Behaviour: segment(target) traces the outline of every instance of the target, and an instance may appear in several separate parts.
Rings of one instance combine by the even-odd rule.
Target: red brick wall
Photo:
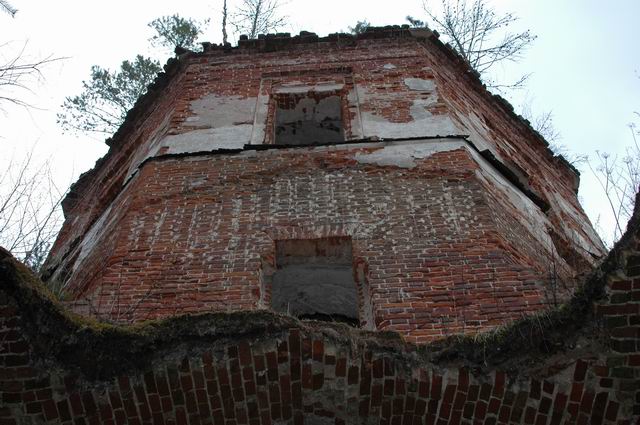
[[[240,315],[212,314],[129,328],[116,328],[79,321],[68,316],[46,297],[40,284],[4,252],[0,252],[0,414],[1,425],[29,423],[86,424],[242,424],[307,423],[358,424],[362,423],[401,424],[637,424],[640,417],[640,284],[638,216],[633,227],[607,261],[584,285],[584,292],[561,309],[523,323],[512,325],[490,336],[417,348],[389,335],[360,332],[338,325],[302,323],[275,315],[246,314]],[[597,298],[594,318],[592,299]]]
[[[274,266],[275,240],[349,236],[353,241],[354,264],[363,264],[366,270],[366,288],[360,288],[362,308],[370,299],[376,328],[402,331],[410,341],[423,342],[454,333],[472,332],[500,325],[545,307],[554,296],[549,289],[549,257],[565,263],[529,234],[520,223],[505,199],[489,196],[489,189],[476,179],[480,167],[465,148],[439,153],[418,162],[415,168],[384,167],[361,164],[353,159],[359,153],[375,153],[380,147],[278,150],[252,155],[219,155],[149,161],[114,204],[108,221],[87,256],[76,262],[82,273],[73,273],[67,290],[77,299],[88,298],[99,317],[117,321],[143,320],[190,312],[231,311],[268,307],[269,289],[265,284],[266,265]],[[560,265],[555,278],[563,278]]]
[[[271,262],[274,239],[337,236],[352,236],[359,263],[365,267],[367,288],[360,288],[363,306],[370,302],[378,328],[402,330],[411,341],[426,341],[449,333],[471,332],[495,326],[539,309],[571,290],[574,275],[593,264],[592,254],[602,254],[601,246],[575,198],[575,173],[551,155],[530,130],[480,87],[479,83],[436,40],[405,37],[365,40],[344,44],[327,41],[309,45],[294,45],[272,52],[241,50],[225,53],[220,50],[184,56],[172,77],[144,111],[132,118],[114,140],[109,154],[77,185],[66,205],[66,221],[47,264],[53,282],[61,283],[73,299],[89,298],[97,316],[121,322],[198,311],[268,308],[268,288],[263,288],[262,269]],[[213,95],[221,99],[261,99],[283,83],[315,84],[329,80],[340,80],[351,97],[343,106],[348,139],[357,138],[359,114],[369,114],[401,129],[413,125],[415,102],[424,102],[425,132],[435,131],[426,123],[448,118],[457,125],[454,136],[469,134],[468,149],[490,150],[504,166],[525,172],[519,187],[530,190],[551,206],[538,230],[522,224],[530,219],[523,202],[510,200],[495,180],[479,177],[477,161],[466,151],[437,152],[414,167],[358,163],[353,159],[359,145],[332,150],[251,151],[240,156],[215,152],[216,136],[211,136],[213,154],[161,159],[161,155],[181,146],[163,146],[166,137],[195,134],[203,128],[194,119],[193,102]],[[406,77],[435,84],[433,93],[409,88]],[[273,118],[272,100],[264,117],[268,129]],[[539,207],[532,206],[534,216],[544,216]],[[269,130],[260,142],[272,142]],[[561,246],[561,259],[553,251]]]
[[[70,193],[63,202],[63,208],[66,220],[50,252],[49,263],[56,267],[85,234],[90,227],[102,214],[122,189],[131,166],[137,158],[139,146],[143,141],[150,142],[167,130],[168,122],[177,101],[177,93],[181,92],[184,75],[173,75],[169,84],[163,88],[161,96],[146,106],[137,123],[123,126],[117,134],[126,133],[125,140],[116,146],[112,146],[106,156],[97,161],[95,168],[82,175],[71,189]],[[106,141],[113,143],[112,139]]]

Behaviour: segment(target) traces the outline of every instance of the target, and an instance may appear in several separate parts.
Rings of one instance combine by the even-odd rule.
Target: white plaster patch
[[[589,239],[585,239],[583,235],[569,226],[564,226],[563,229],[568,239],[573,242],[575,247],[580,247],[589,252],[596,255],[602,256],[606,254],[606,251],[603,246],[599,237],[593,228],[589,224],[588,220],[583,217],[576,211],[575,207],[565,200],[562,196],[555,192],[553,192],[555,203],[560,210],[573,217],[577,225],[582,225],[582,231],[586,234]]]
[[[480,170],[476,171],[477,177],[482,181],[489,181],[488,185],[492,186],[502,191],[518,213],[517,217],[519,222],[536,238],[541,245],[552,249],[552,242],[547,230],[552,225],[547,217],[537,205],[519,189],[512,183],[508,180],[485,159],[474,150],[468,149],[472,156],[480,166]]]
[[[253,125],[247,124],[243,124],[230,127],[215,128],[196,130],[177,135],[170,135],[165,137],[161,144],[164,147],[169,149],[165,153],[172,154],[211,151],[219,149],[241,149],[250,142]]]
[[[431,79],[409,78],[405,78],[404,83],[410,90],[419,91],[426,91],[431,92],[435,91],[435,82]]]
[[[395,69],[397,68],[394,64],[390,63],[388,63],[384,65],[383,68],[389,70]]]
[[[344,88],[344,84],[332,83],[327,83],[325,84],[321,83],[313,85],[305,85],[301,83],[293,83],[290,85],[284,85],[279,87],[274,90],[275,93],[290,94],[300,93],[317,92],[326,92],[339,91]]]
[[[482,119],[471,109],[468,114],[460,114],[456,112],[455,113],[456,118],[461,122],[460,126],[464,129],[464,134],[468,134],[469,138],[479,150],[490,150],[496,158],[504,162],[504,161],[500,154],[495,147],[491,140],[487,135],[485,125]]]
[[[376,164],[382,166],[394,166],[402,168],[413,168],[417,166],[416,159],[425,159],[438,152],[449,151],[462,148],[466,148],[466,143],[461,140],[455,141],[441,140],[436,140],[420,141],[405,143],[401,143],[385,146],[384,148],[369,154],[359,153],[355,155],[354,159],[360,163]]]
[[[171,154],[189,153],[215,150],[220,149],[240,149],[251,142],[256,105],[256,98],[244,98],[237,96],[221,96],[210,94],[190,103],[192,115],[186,119],[187,123],[197,129],[180,134],[166,136],[156,144],[146,157],[152,157],[157,155],[161,152]]]
[[[435,116],[431,114],[425,109],[426,105],[418,99],[411,108],[412,122],[404,123],[393,123],[378,115],[368,112],[362,112],[361,115],[364,137],[395,138],[424,137],[431,137],[457,135],[462,133],[448,116],[444,115],[439,115]]]
[[[122,182],[123,186],[127,184],[128,180],[137,172],[138,168],[143,161],[152,156],[157,151],[160,144],[170,125],[171,118],[171,114],[167,113],[162,123],[152,134],[147,141],[145,141],[143,145],[138,148],[127,172],[127,178]]]
[[[114,231],[115,222],[120,218],[119,214],[111,214],[112,208],[116,203],[119,197],[117,197],[103,212],[100,217],[89,229],[82,238],[81,242],[77,248],[79,254],[73,264],[72,271],[74,273],[83,268],[82,265],[87,256],[92,253],[102,240],[106,233]]]
[[[363,131],[363,137],[394,138],[425,137],[440,137],[463,134],[465,132],[458,128],[448,115],[433,115],[427,108],[437,104],[438,98],[433,86],[432,90],[426,98],[414,100],[410,110],[412,121],[404,123],[397,123],[391,122],[384,117],[380,116],[368,111],[361,112],[361,116]],[[369,93],[365,87],[361,86],[357,86],[358,93],[361,104],[367,104],[367,102],[374,102],[380,100],[373,94]],[[394,99],[385,99],[391,101]]]
[[[390,144],[379,150],[369,154],[360,153],[355,155],[354,159],[360,163],[374,164],[382,166],[394,166],[404,168],[412,168],[416,166],[418,160],[427,158],[438,152],[450,151],[462,148],[467,150],[481,168],[475,173],[481,181],[486,181],[488,185],[496,188],[502,192],[513,206],[514,210],[518,212],[517,217],[518,221],[529,230],[542,246],[553,248],[551,240],[546,229],[551,227],[551,223],[537,205],[512,183],[508,180],[475,150],[471,148],[465,140],[435,139],[431,140],[404,142],[397,142]]]
[[[214,94],[210,94],[192,102],[190,107],[193,114],[187,120],[190,124],[197,125],[198,127],[215,128],[227,127],[242,123],[252,123],[255,112],[255,98],[244,98],[237,96],[219,96]]]
[[[270,97],[266,94],[266,88],[270,83],[268,80],[262,79],[258,97],[256,102],[252,133],[250,137],[250,144],[261,144],[264,142],[266,134],[266,124],[269,108],[269,103]]]

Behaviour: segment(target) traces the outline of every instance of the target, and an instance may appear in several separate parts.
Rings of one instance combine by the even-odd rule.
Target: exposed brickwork
[[[550,153],[543,141],[499,100],[489,95],[470,70],[429,32],[396,28],[371,32],[358,38],[334,36],[319,40],[308,34],[243,41],[238,49],[207,48],[202,54],[185,53],[170,66],[162,87],[157,87],[112,141],[110,153],[81,179],[65,202],[66,223],[46,265],[49,283],[62,286],[70,299],[93,315],[121,323],[184,313],[265,309],[270,307],[269,276],[275,266],[275,240],[351,237],[361,317],[371,317],[376,329],[401,331],[409,341],[423,343],[443,336],[487,330],[564,300],[575,288],[575,277],[591,269],[604,250],[575,197],[578,178],[574,170]],[[296,95],[311,99],[339,96],[345,144],[320,148],[273,149],[277,104]]]
[[[596,302],[594,324],[603,323],[602,331],[592,332],[588,321],[572,331],[564,351],[541,356],[535,344],[495,367],[494,350],[478,362],[453,353],[437,356],[394,338],[350,331],[347,327],[300,324],[274,316],[259,331],[246,326],[258,317],[239,317],[237,323],[245,326],[233,331],[233,319],[222,329],[207,323],[207,315],[185,325],[165,323],[152,327],[126,331],[69,322],[42,294],[26,270],[3,252],[0,261],[0,379],[0,423],[125,424],[237,424],[312,423],[353,424],[367,423],[396,424],[637,424],[640,417],[640,340],[639,335],[640,219],[637,215],[629,233],[585,287],[586,293],[601,294],[603,286],[609,296]],[[539,324],[542,334],[553,335],[555,325]],[[533,332],[512,345],[537,339]],[[126,374],[113,370],[120,363]],[[502,342],[507,352],[511,343]]]
[[[96,246],[81,264],[85,273],[70,287],[84,292],[100,317],[120,321],[148,319],[189,312],[264,308],[271,289],[264,284],[265,265],[274,264],[275,240],[352,236],[354,264],[366,264],[367,273],[363,295],[370,297],[376,328],[403,331],[411,340],[419,342],[450,334],[491,328],[545,307],[553,295],[548,290],[548,259],[538,254],[546,250],[511,216],[508,201],[486,196],[486,188],[476,180],[477,164],[466,149],[435,154],[410,170],[358,165],[352,158],[359,152],[374,152],[380,148],[350,150],[280,151],[258,156],[222,156],[154,161],[141,170],[127,193],[114,204],[115,218],[104,226],[109,243]],[[496,221],[497,216],[513,237],[505,240]]]
[[[128,126],[123,126],[128,132],[128,143],[116,149],[111,148],[108,155],[98,161],[95,166],[102,171],[96,176],[92,176],[90,171],[83,175],[73,187],[70,193],[62,203],[65,217],[70,217],[73,209],[73,226],[63,226],[51,250],[51,261],[59,260],[58,256],[64,255],[70,247],[74,247],[82,236],[93,223],[97,220],[104,210],[120,191],[127,175],[129,166],[139,155],[136,151],[136,144],[144,140],[152,141],[165,131],[167,127],[168,111],[173,110],[184,76],[176,75],[168,86],[163,88],[163,95],[158,103],[153,103],[144,114],[145,118],[144,123],[132,129]]]

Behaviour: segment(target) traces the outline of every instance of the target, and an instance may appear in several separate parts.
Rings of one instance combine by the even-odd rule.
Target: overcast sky
[[[210,1],[184,0],[180,2],[161,0],[151,2],[72,0],[62,1],[10,0],[19,11],[15,18],[0,14],[0,46],[0,58],[8,59],[18,49],[24,48],[25,56],[35,58],[50,56],[67,58],[47,67],[40,82],[32,82],[33,92],[20,95],[39,109],[26,109],[0,103],[0,168],[12,157],[18,158],[34,145],[39,158],[52,158],[59,184],[63,186],[75,180],[80,173],[90,169],[98,158],[106,153],[106,147],[99,137],[63,135],[55,120],[65,96],[79,94],[92,64],[112,69],[117,68],[122,60],[132,58],[139,53],[155,56],[164,63],[170,54],[151,48],[148,42],[151,32],[146,24],[156,17],[177,13],[187,17],[212,20],[202,41],[220,42],[220,12],[222,0]],[[511,11],[521,18],[513,29],[529,29],[539,37],[519,63],[497,70],[500,78],[511,80],[525,73],[532,73],[526,90],[506,95],[518,109],[525,98],[530,100],[534,113],[553,111],[555,125],[562,135],[562,143],[575,153],[595,156],[596,149],[620,154],[632,141],[627,125],[634,120],[633,111],[640,111],[640,0],[488,0],[500,12]],[[288,26],[282,30],[296,33],[304,29],[323,35],[344,30],[365,18],[374,25],[403,24],[406,14],[425,19],[421,0],[396,0],[392,2],[372,0],[290,0],[282,9],[290,17]],[[612,220],[600,189],[588,169],[583,166],[581,196],[585,209],[594,221],[599,217],[606,234],[611,232]],[[237,0],[229,0],[231,9]],[[436,7],[440,0],[430,0]]]

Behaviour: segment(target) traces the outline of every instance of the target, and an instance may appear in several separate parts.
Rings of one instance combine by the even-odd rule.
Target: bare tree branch
[[[556,127],[554,123],[553,111],[548,111],[537,114],[533,112],[532,107],[533,98],[526,98],[521,106],[521,116],[530,122],[531,127],[535,130],[549,143],[549,147],[556,156],[561,156],[574,167],[578,167],[588,160],[587,156],[582,154],[577,154],[573,152],[565,145],[561,143],[562,137],[560,132]]]
[[[5,247],[34,270],[38,271],[44,260],[62,222],[60,203],[65,193],[57,187],[53,179],[49,162],[45,161],[39,164],[34,163],[32,150],[23,160],[19,161],[12,159],[0,175],[0,245]]]
[[[636,194],[640,188],[640,146],[638,140],[640,133],[635,123],[630,123],[629,128],[633,144],[627,147],[623,157],[603,152],[596,151],[597,161],[594,166],[590,161],[588,164],[591,171],[596,178],[605,195],[615,222],[615,229],[608,242],[612,244],[620,238],[624,230],[623,226],[630,218],[633,212]]]
[[[61,57],[55,57],[49,56],[42,59],[32,60],[25,59],[25,54],[27,43],[24,43],[17,53],[9,56],[9,58],[0,58],[0,106],[2,102],[12,103],[19,106],[30,107],[35,107],[23,99],[23,93],[34,93],[30,86],[35,82],[42,81],[42,69],[47,65],[65,59]],[[8,47],[9,43],[4,43],[0,48]]]
[[[548,111],[537,114],[534,113],[532,108],[533,98],[527,97],[521,106],[521,113],[522,117],[529,121],[531,126],[551,144],[549,145],[555,145],[560,146],[559,143],[562,136],[555,126],[553,120],[553,111]]]
[[[223,41],[223,45],[227,45],[228,41],[227,26],[228,13],[227,4],[227,0],[224,0],[223,4],[222,17],[222,29]]]
[[[500,16],[483,0],[441,0],[443,10],[439,13],[433,12],[428,0],[423,0],[423,7],[429,18],[434,29],[441,33],[466,62],[481,75],[487,84],[492,87],[500,87],[494,82],[486,81],[486,74],[494,65],[507,61],[518,61],[526,49],[536,37],[528,31],[517,33],[507,32],[507,27],[519,20],[513,13],[507,13]],[[502,87],[514,88],[521,87],[526,79],[525,77],[516,82]],[[425,22],[409,17],[409,22],[415,27]]]
[[[18,10],[11,5],[8,1],[4,0],[0,0],[0,10],[9,14],[13,17],[14,17]]]
[[[287,17],[280,14],[279,10],[281,5],[279,0],[241,0],[241,4],[233,15],[231,23],[235,28],[237,32],[247,36],[252,39],[256,38],[260,34],[265,34],[276,31],[285,24]]]

